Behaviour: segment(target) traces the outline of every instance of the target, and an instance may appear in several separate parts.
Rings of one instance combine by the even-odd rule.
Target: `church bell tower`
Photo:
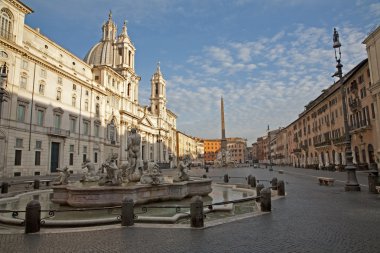
[[[150,96],[151,104],[151,111],[153,115],[160,116],[161,116],[163,119],[166,114],[166,83],[160,70],[160,62],[159,64],[158,62],[156,71],[153,75],[151,79],[151,98]]]

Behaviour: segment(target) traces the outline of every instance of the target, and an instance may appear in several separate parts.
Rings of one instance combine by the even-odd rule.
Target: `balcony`
[[[326,140],[328,141],[324,141],[319,143],[315,143],[314,146],[316,148],[318,148],[328,146],[332,145],[331,144],[331,140]]]
[[[305,151],[309,150],[308,149],[308,145],[301,145],[300,148]]]
[[[293,149],[293,153],[301,153],[301,149],[299,148],[295,148],[297,149]]]
[[[352,133],[356,133],[356,132],[365,130],[370,129],[372,128],[369,120],[360,120],[362,121],[353,122],[355,123],[350,126],[350,132]]]
[[[65,138],[69,136],[70,132],[69,130],[65,130],[58,128],[53,127],[49,127],[47,130],[47,134],[49,135],[61,137],[65,137]]]
[[[352,112],[356,112],[361,109],[361,104],[359,99],[357,98],[355,98],[351,100],[350,99],[349,104],[350,109]]]
[[[345,136],[343,136],[336,138],[332,139],[333,144],[336,145],[342,145],[346,143]]]

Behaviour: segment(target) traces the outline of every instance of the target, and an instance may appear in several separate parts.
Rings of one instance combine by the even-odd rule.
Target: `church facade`
[[[77,173],[82,171],[81,164],[88,158],[98,166],[112,154],[118,153],[118,164],[127,160],[126,147],[128,132],[135,127],[142,137],[141,154],[140,160],[146,160],[169,164],[170,160],[176,161],[176,115],[166,108],[166,82],[158,65],[151,79],[151,90],[150,105],[144,106],[139,104],[139,83],[141,79],[135,72],[135,48],[128,34],[125,22],[119,35],[111,13],[102,27],[102,36],[99,42],[90,49],[83,60],[79,58],[42,34],[38,29],[33,29],[24,23],[25,16],[34,11],[18,0],[0,0],[1,23],[0,38],[1,92],[2,100],[0,110],[0,176],[19,176],[46,175],[56,172],[58,168],[68,166],[70,171]]]

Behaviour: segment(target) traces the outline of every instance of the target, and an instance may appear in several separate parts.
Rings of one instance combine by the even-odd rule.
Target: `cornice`
[[[20,10],[25,14],[33,13],[34,11],[29,7],[21,2],[17,0],[5,0],[9,3],[15,7]]]
[[[104,95],[108,94],[104,91],[100,89],[95,86],[75,77],[74,75],[71,75],[64,71],[62,71],[56,66],[29,52],[22,48],[16,44],[11,44],[6,40],[5,40],[0,37],[0,45],[2,45],[6,47],[16,53],[50,70],[73,81],[74,82],[95,90]]]

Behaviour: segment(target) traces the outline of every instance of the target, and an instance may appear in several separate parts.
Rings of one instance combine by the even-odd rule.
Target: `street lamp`
[[[338,77],[341,91],[342,99],[342,105],[344,121],[344,126],[345,148],[345,156],[346,164],[345,169],[347,172],[347,181],[345,185],[345,191],[360,191],[360,187],[357,180],[356,173],[356,168],[353,162],[352,152],[351,147],[351,136],[349,130],[348,119],[348,115],[346,101],[346,91],[343,86],[342,69],[343,65],[341,63],[341,49],[340,51],[341,44],[339,40],[339,35],[335,27],[334,29],[333,38],[333,46],[335,53],[335,59],[337,63],[336,67],[337,70],[332,77]]]
[[[3,99],[4,95],[7,94],[6,87],[7,87],[8,69],[6,64],[5,62],[3,66],[1,66],[0,73],[0,120],[2,116],[2,104],[4,100]]]

